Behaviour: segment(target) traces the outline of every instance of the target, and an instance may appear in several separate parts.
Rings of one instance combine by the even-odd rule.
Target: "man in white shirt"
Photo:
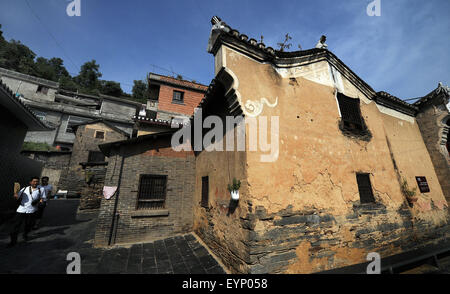
[[[34,223],[34,215],[37,210],[38,204],[39,202],[43,202],[46,198],[45,191],[43,188],[38,188],[39,181],[39,177],[32,177],[30,182],[30,186],[26,187],[22,189],[16,194],[14,196],[20,204],[16,212],[13,222],[13,224],[10,236],[11,236],[11,241],[8,245],[8,247],[12,247],[17,243],[17,239],[22,223],[25,223],[23,238],[26,242],[28,239],[28,234],[31,230]]]
[[[38,229],[44,212],[44,210],[47,204],[47,198],[50,198],[52,194],[53,187],[49,182],[49,177],[45,176],[41,178],[41,185],[38,185],[38,188],[43,188],[45,191],[45,196],[46,196],[43,202],[39,203],[37,211],[35,215],[35,223],[33,229]]]

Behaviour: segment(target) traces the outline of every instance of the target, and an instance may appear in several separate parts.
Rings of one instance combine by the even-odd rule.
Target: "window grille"
[[[184,99],[184,93],[179,91],[174,91],[173,94],[173,101],[171,102],[179,103],[183,103]]]
[[[166,192],[167,176],[163,175],[141,175],[140,179],[138,197],[137,210],[148,209],[160,209],[165,207]]]
[[[361,115],[360,108],[360,99],[350,98],[338,92],[337,99],[338,97],[339,106],[342,118],[343,123],[345,128],[353,129],[364,130],[364,126]]]
[[[360,197],[360,201],[362,204],[365,203],[370,203],[375,202],[375,198],[374,198],[370,180],[370,175],[368,174],[367,174],[360,173],[356,174],[357,181]]]

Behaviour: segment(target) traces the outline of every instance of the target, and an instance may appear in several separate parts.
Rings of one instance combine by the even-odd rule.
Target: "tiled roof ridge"
[[[36,116],[35,112],[19,99],[17,98],[13,92],[7,85],[3,83],[2,79],[0,79],[0,87],[7,93],[10,98],[18,103],[25,111],[29,112],[29,114],[33,116],[37,122],[43,126],[48,129],[53,129],[53,128],[42,121]]]
[[[133,116],[133,118],[139,121],[144,122],[154,123],[158,124],[171,126],[171,125],[175,124],[182,125],[182,123],[177,123],[173,121],[159,119],[155,119],[149,118],[145,116]],[[187,123],[183,124],[186,125],[186,124]]]
[[[195,81],[196,82],[192,81],[183,79],[179,79],[171,76],[160,74],[151,72],[148,74],[154,75],[161,76],[159,77],[164,77],[172,79],[176,81],[184,82],[197,85],[202,87],[207,88],[208,86]]]
[[[162,82],[164,82],[184,87],[186,87],[199,91],[206,91],[207,87],[209,86],[205,85],[199,83],[181,79],[178,79],[174,77],[158,74],[154,73],[150,73],[149,78],[150,80],[152,75],[155,76],[159,77],[158,79],[154,78],[152,79]]]
[[[438,82],[438,87],[426,95],[422,97],[420,97],[417,101],[413,103],[414,105],[419,106],[429,100],[432,99],[438,95],[442,93],[444,93],[447,98],[450,97],[450,87],[442,84],[442,82]]]
[[[385,91],[380,91],[376,94],[387,98],[388,98],[394,101],[402,104],[406,106],[414,107],[414,105],[407,102]]]
[[[241,33],[236,29],[235,29],[230,26],[225,22],[216,16],[215,17],[220,20],[220,24],[224,26],[227,29],[225,30],[222,29],[222,33],[232,37],[238,40],[243,42],[257,50],[262,51],[272,57],[285,58],[295,57],[320,52],[324,52],[329,51],[326,49],[314,48],[302,50],[292,51],[283,51],[277,50],[269,46],[262,42],[258,42],[255,38],[250,38],[245,34]]]
[[[12,76],[19,79],[24,79],[30,82],[36,83],[55,88],[59,88],[59,83],[54,81],[37,77],[12,70],[0,67],[0,73],[4,73],[4,74]]]

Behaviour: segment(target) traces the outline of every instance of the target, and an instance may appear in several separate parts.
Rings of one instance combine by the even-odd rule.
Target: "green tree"
[[[82,65],[80,71],[79,75],[74,78],[74,81],[82,87],[85,91],[92,93],[99,92],[98,89],[100,89],[100,84],[99,79],[102,75],[99,70],[99,66],[94,59],[93,61],[86,62]]]
[[[108,95],[117,97],[121,97],[123,94],[123,92],[121,88],[120,83],[112,81],[100,81],[100,93],[105,94],[103,95]]]
[[[137,101],[143,102],[145,103],[149,97],[148,86],[146,82],[142,80],[134,80],[133,82],[134,84],[132,90],[132,98]]]
[[[71,91],[76,92],[80,87],[73,79],[71,76],[62,76],[59,80],[60,88],[63,89]]]

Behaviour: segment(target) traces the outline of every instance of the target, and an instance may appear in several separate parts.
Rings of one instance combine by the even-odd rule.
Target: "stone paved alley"
[[[41,228],[30,233],[30,240],[25,244],[19,235],[19,243],[14,247],[7,250],[8,236],[8,224],[3,224],[0,228],[0,273],[53,274],[65,274],[68,263],[66,259],[68,252],[78,252],[81,257],[81,274],[89,274],[127,273],[132,274],[164,274],[225,274],[224,270],[219,264],[199,242],[193,234],[183,235],[156,241],[151,243],[137,244],[104,249],[100,248],[93,248],[92,243],[95,228],[96,212],[85,212],[77,214],[79,200],[51,200],[45,212]]]

